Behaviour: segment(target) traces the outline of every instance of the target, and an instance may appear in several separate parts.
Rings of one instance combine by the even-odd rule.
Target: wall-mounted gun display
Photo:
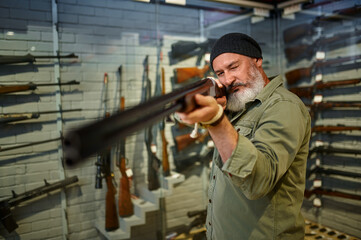
[[[361,127],[359,126],[351,126],[339,125],[335,126],[323,125],[316,125],[318,126],[314,126],[311,128],[311,132],[319,133],[320,132],[332,132],[349,131],[361,131]]]
[[[332,196],[337,197],[350,199],[357,200],[361,200],[361,196],[359,195],[349,193],[345,192],[328,189],[319,188],[315,188],[311,190],[308,190],[306,189],[304,194],[305,198],[309,198],[313,195],[319,195]]]
[[[27,201],[39,196],[46,194],[55,190],[63,188],[73,183],[78,182],[78,176],[74,176],[57,182],[51,183],[51,184],[44,180],[46,186],[39,187],[21,194],[16,194],[13,190],[12,194],[14,195],[11,198],[0,201],[0,213],[1,221],[4,226],[10,234],[14,230],[19,227],[16,221],[12,218],[11,208],[16,206],[23,202]]]

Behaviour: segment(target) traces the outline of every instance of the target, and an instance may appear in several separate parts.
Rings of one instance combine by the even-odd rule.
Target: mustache
[[[230,84],[230,85],[226,87],[226,90],[227,94],[231,93],[231,90],[236,87],[242,86],[244,87],[248,85],[244,83],[234,83]]]

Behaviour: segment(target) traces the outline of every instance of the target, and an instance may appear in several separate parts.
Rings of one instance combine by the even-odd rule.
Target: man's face
[[[251,101],[255,99],[259,92],[263,89],[265,82],[259,69],[261,65],[257,60],[239,54],[231,53],[223,53],[215,58],[213,62],[213,67],[216,74],[221,83],[227,87],[228,96],[227,101],[227,109],[231,111],[236,112],[244,109],[246,103]]]

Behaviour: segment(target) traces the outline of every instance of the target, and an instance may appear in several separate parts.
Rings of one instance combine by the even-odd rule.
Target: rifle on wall
[[[361,58],[361,55],[357,55],[355,56],[339,57],[327,60],[322,60],[314,62],[310,67],[300,68],[289,71],[285,73],[286,78],[289,85],[292,85],[296,83],[303,78],[310,78],[312,75],[312,70],[315,68],[325,67],[327,66],[328,68],[332,67],[336,67],[345,66],[340,64],[352,61],[355,63],[351,63],[347,65],[346,66],[354,66],[357,60]]]
[[[158,173],[160,165],[160,159],[156,155],[157,150],[157,146],[153,142],[153,127],[151,124],[145,131],[145,144],[147,149],[148,159],[148,170],[147,174],[148,182],[148,189],[152,191],[158,189],[160,186],[159,178],[158,177]],[[148,101],[151,97],[151,82],[149,78],[149,56],[147,55],[144,61],[144,71],[142,83],[143,85],[143,89],[142,102]]]
[[[57,182],[51,183],[51,184],[44,180],[46,186],[39,187],[21,194],[17,194],[12,190],[13,197],[0,201],[0,213],[1,221],[4,226],[10,234],[14,230],[19,227],[18,226],[11,213],[11,208],[16,206],[23,202],[48,193],[58,189],[63,188],[73,183],[78,182],[78,176],[74,176]]]
[[[73,53],[67,55],[47,56],[33,56],[32,54],[28,54],[23,56],[16,56],[4,55],[0,55],[0,64],[5,65],[5,64],[24,63],[31,63],[36,62],[37,59],[55,59],[74,58],[79,58]]]
[[[317,51],[318,47],[328,47],[328,48],[332,47],[332,49],[336,49],[344,45],[344,41],[349,39],[355,36],[359,36],[361,32],[361,30],[356,30],[358,31],[354,31],[345,33],[336,34],[333,36],[328,38],[324,37],[317,39],[314,43],[310,44],[302,44],[290,47],[285,48],[285,55],[287,59],[289,62],[293,62],[298,61],[304,58],[309,60],[314,56]],[[361,40],[358,40],[354,43],[357,43]]]
[[[315,126],[311,128],[311,132],[316,132],[314,133],[323,132],[332,132],[349,131],[361,131],[361,127],[357,126],[347,126],[343,125],[331,126],[318,125],[320,126]]]
[[[200,79],[204,78],[206,73],[211,69],[207,63],[203,68],[199,69],[198,67],[192,67],[176,68],[174,69],[175,83],[183,83],[191,79],[196,78],[200,78]]]
[[[313,188],[315,189],[309,190],[305,189],[304,195],[306,199],[310,198],[313,195],[322,195],[338,197],[343,198],[357,200],[361,200],[361,196],[360,195],[352,194],[344,192],[329,189],[317,188]]]
[[[337,21],[341,21],[346,17],[358,16],[360,14],[361,10],[361,9],[360,5],[355,5],[355,6],[348,8],[336,10],[331,15],[327,15],[318,17],[313,21],[310,23],[305,23],[294,26],[291,27],[283,31],[283,38],[285,43],[288,44],[298,39],[300,39],[304,37],[313,35],[316,32],[313,30],[314,26],[317,26],[323,23],[325,23]]]
[[[335,169],[320,167],[318,166],[314,168],[306,171],[306,178],[309,178],[312,174],[331,175],[335,175],[347,177],[354,178],[361,178],[361,173],[352,172],[339,170]]]
[[[200,63],[203,56],[206,52],[210,52],[211,49],[216,40],[214,39],[209,39],[205,41],[200,43],[197,43],[193,41],[179,41],[171,45],[170,59],[171,63],[174,59],[180,60],[184,60],[191,57],[196,56],[197,56],[196,64],[198,65]]]
[[[81,111],[81,109],[67,109],[69,110],[51,111],[32,112],[30,113],[16,113],[0,114],[0,124],[4,124],[7,123],[20,121],[33,119],[37,119],[41,116],[40,115],[46,114],[61,113],[68,112]]]
[[[340,86],[353,85],[357,84],[361,82],[361,79],[349,79],[347,80],[341,80],[325,82],[321,81],[316,82],[314,85],[310,86],[297,87],[289,88],[289,92],[290,91],[296,94],[297,96],[306,98],[311,99],[313,98],[315,90],[319,90],[328,89]]]
[[[208,78],[177,89],[167,94],[152,98],[145,102],[110,117],[87,125],[73,131],[68,132],[64,139],[64,152],[66,164],[73,165],[81,161],[97,151],[110,145],[119,139],[128,135],[135,131],[143,129],[171,114],[178,111],[183,112],[189,112],[195,108],[194,94],[201,94],[216,97],[226,96],[225,88],[219,88],[214,80]]]
[[[202,142],[206,139],[209,134],[208,131],[205,132],[199,135],[195,138],[190,136],[190,134],[186,134],[180,135],[175,137],[175,145],[178,152],[180,152],[188,147],[193,144],[198,142]]]
[[[0,85],[0,94],[4,94],[18,92],[35,90],[39,87],[54,86],[74,85],[80,84],[80,83],[74,80],[71,81],[63,83],[54,83],[36,84],[29,82],[28,84],[14,85]]]
[[[356,155],[361,154],[361,150],[357,149],[351,149],[334,147],[326,146],[318,146],[309,150],[309,156],[314,153],[325,154],[333,153],[348,154],[352,154]]]
[[[8,147],[4,148],[0,147],[0,152],[3,152],[12,150],[26,147],[31,146],[43,144],[54,141],[62,140],[62,137],[60,137],[56,138],[42,141],[38,141],[25,144],[18,145],[10,147]]]
[[[354,101],[352,102],[345,102],[347,101],[340,102],[329,101],[325,102],[320,102],[312,104],[305,104],[308,108],[309,106],[311,118],[314,118],[316,113],[319,111],[322,111],[326,109],[330,109],[339,108],[343,109],[348,108],[353,108],[353,109],[357,108],[361,108],[361,102]]]
[[[162,140],[162,161],[163,175],[166,176],[170,176],[170,167],[169,163],[167,147],[168,143],[166,138],[165,135],[165,125],[166,119],[164,118],[160,123],[160,132]],[[162,88],[162,95],[165,95],[165,72],[163,66],[161,69]]]
[[[121,174],[119,190],[118,205],[118,212],[120,217],[126,217],[130,216],[134,214],[134,209],[133,204],[131,200],[130,188],[130,184],[129,179],[126,172],[126,161],[125,138],[124,138],[120,140],[119,145],[119,157],[120,157],[118,166]],[[125,98],[121,96],[120,110],[124,112],[125,106]]]

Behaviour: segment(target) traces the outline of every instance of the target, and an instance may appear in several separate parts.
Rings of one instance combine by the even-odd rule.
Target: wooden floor
[[[360,240],[360,238],[357,238],[349,235],[329,228],[313,222],[306,220],[305,239],[306,240],[322,239],[327,240]]]

